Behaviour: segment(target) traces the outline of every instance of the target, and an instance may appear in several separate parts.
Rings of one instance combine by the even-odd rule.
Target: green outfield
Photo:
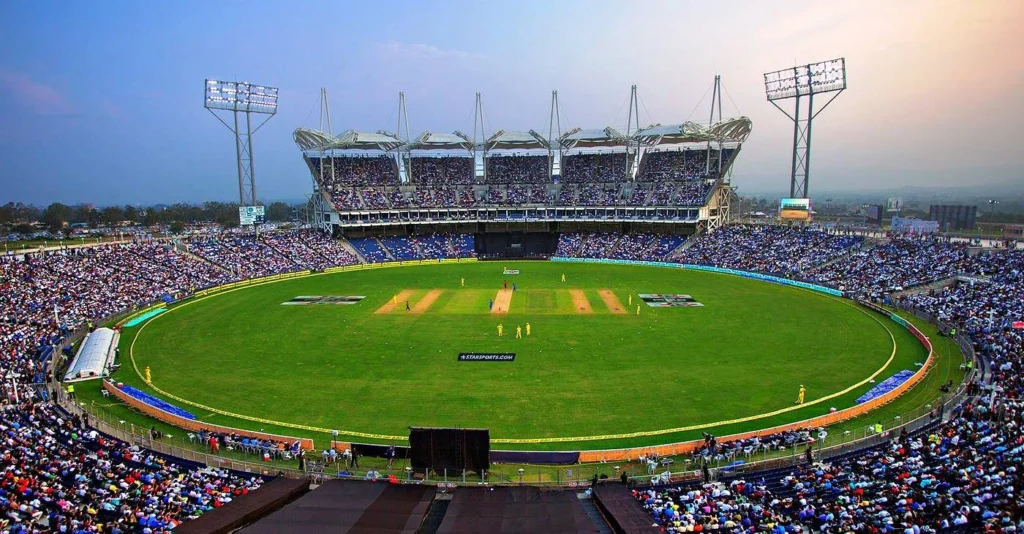
[[[806,385],[808,403],[850,388],[876,373],[876,382],[925,361],[925,350],[906,330],[847,301],[789,287],[725,275],[651,267],[533,262],[477,262],[361,270],[293,279],[193,299],[122,333],[121,354],[126,363],[115,379],[145,388],[126,357],[133,358],[139,370],[150,367],[157,396],[168,394],[213,410],[173,401],[208,422],[324,439],[324,432],[334,428],[356,441],[386,441],[346,433],[405,436],[409,426],[489,427],[496,448],[543,450],[593,448],[661,443],[693,438],[706,430],[721,434],[801,420],[849,405],[874,384],[867,383],[826,401],[800,408],[793,406],[799,386]],[[651,307],[640,302],[639,294],[689,294],[701,307]],[[300,296],[363,296],[356,304],[281,305]],[[515,353],[515,361],[458,362],[458,353]],[[664,429],[677,431],[636,437],[627,434]],[[520,270],[519,275],[502,275],[504,268]],[[764,418],[758,415],[790,409]]]

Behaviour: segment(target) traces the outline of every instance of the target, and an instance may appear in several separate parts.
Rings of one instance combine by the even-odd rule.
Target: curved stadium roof
[[[390,132],[380,131],[371,133],[348,130],[337,136],[320,131],[304,128],[297,128],[293,134],[293,140],[302,151],[319,150],[346,149],[390,151],[402,145],[402,141]]]
[[[449,134],[428,132],[421,133],[415,140],[402,147],[405,150],[453,150],[462,149],[468,151],[473,151],[474,142],[461,132],[456,132]]]
[[[581,148],[612,147],[626,147],[629,143],[629,139],[615,129],[610,127],[602,129],[590,129],[586,130],[578,128],[572,130],[562,135],[559,139],[560,144],[566,149]]]
[[[533,130],[526,132],[519,132],[513,131],[499,130],[486,140],[485,145],[487,150],[541,149],[547,150],[550,146],[547,140],[542,136]]]
[[[698,142],[717,141],[728,143],[743,143],[750,134],[752,123],[748,117],[738,117],[720,121],[708,126],[691,122],[669,125],[654,125],[639,131],[634,138],[644,144],[651,146],[667,144],[678,144]]]

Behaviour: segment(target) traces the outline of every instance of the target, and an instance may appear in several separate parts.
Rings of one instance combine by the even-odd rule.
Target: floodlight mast
[[[767,100],[794,122],[794,137],[793,144],[790,198],[809,198],[809,185],[812,121],[819,114],[847,88],[847,77],[844,58],[836,59],[803,65],[764,74]],[[835,93],[825,104],[815,111],[814,106],[814,94]],[[791,114],[779,106],[775,100],[795,99],[795,113]]]
[[[241,206],[253,206],[257,204],[252,136],[276,114],[278,102],[278,88],[241,82],[234,82],[206,79],[204,86],[204,107],[235,135],[236,158],[239,188],[239,202]],[[233,115],[233,127],[220,117],[215,111],[230,111]],[[254,113],[268,116],[253,129],[251,116]],[[240,126],[239,113],[245,114],[244,132]]]

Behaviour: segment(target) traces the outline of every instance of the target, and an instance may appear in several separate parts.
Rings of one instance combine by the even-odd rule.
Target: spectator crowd
[[[558,238],[559,256],[699,263],[794,277],[840,287],[853,296],[888,301],[934,318],[948,334],[962,336],[974,349],[985,372],[965,404],[916,433],[893,436],[883,444],[826,462],[812,462],[798,468],[724,478],[716,483],[671,484],[633,491],[637,501],[666,532],[902,532],[1021,532],[1024,443],[1024,381],[1021,374],[1024,332],[1014,324],[1024,319],[1024,251],[974,249],[944,239],[900,236],[870,243],[849,234],[775,227],[731,226],[698,237],[686,246],[680,236],[653,234],[564,233]],[[341,244],[311,229],[251,236],[228,234],[195,236],[176,243],[150,240],[3,257],[0,261],[0,361],[4,375],[17,381],[17,391],[5,380],[0,401],[0,431],[3,437],[0,530],[7,532],[163,532],[259,488],[264,479],[163,456],[104,435],[52,402],[45,386],[48,361],[70,333],[151,302],[181,298],[202,289],[244,278],[356,263],[356,258]],[[473,235],[433,234],[424,236],[351,239],[352,245],[369,261],[458,257],[474,254]],[[722,444],[712,438],[696,453],[703,458],[746,456],[762,448],[797,447],[821,438],[821,429],[804,429]],[[204,433],[196,438],[273,456],[293,453],[295,445]],[[947,285],[910,293],[900,291],[945,280]]]

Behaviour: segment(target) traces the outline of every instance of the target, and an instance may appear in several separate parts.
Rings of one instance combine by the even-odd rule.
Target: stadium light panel
[[[826,61],[784,69],[764,74],[766,94],[769,101],[791,98],[803,95],[840,91],[846,89],[845,57]]]
[[[235,82],[215,80],[206,80],[205,107],[209,109],[253,112],[251,113],[276,114],[278,101],[278,88],[242,82]]]

